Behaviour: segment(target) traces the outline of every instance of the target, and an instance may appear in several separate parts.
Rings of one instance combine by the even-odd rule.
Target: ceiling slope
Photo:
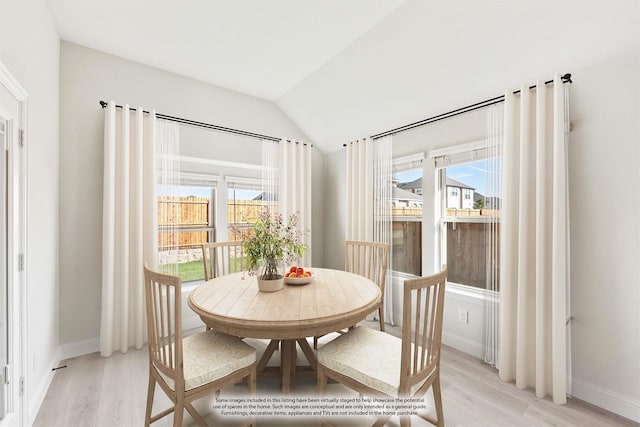
[[[591,1],[483,1],[467,2],[409,1],[279,99],[277,104],[314,142],[326,151],[334,151],[350,140],[371,135],[500,95],[508,88],[518,89],[522,84],[534,84],[537,79],[551,79],[554,73],[573,72],[577,85],[580,80],[579,69],[617,55],[640,55],[640,3],[632,0],[611,2]]]
[[[339,52],[395,9],[403,0],[296,1],[280,0],[138,1],[108,1],[48,0],[62,39],[94,49],[247,94],[274,101]]]
[[[579,84],[579,69],[617,55],[638,55],[640,51],[640,2],[635,0],[475,0],[348,0],[178,1],[94,1],[48,0],[62,39],[148,65],[272,101],[324,152],[337,150],[348,140],[373,134],[495,96],[510,88],[552,77],[553,72],[572,72]]]

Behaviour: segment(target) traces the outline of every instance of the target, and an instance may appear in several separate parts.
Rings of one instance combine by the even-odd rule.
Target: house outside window
[[[495,165],[500,163],[500,159],[484,159],[470,162],[462,162],[436,170],[441,183],[441,193],[445,199],[441,214],[441,233],[442,263],[446,263],[448,268],[448,281],[454,283],[482,289],[490,289],[489,280],[497,280],[499,265],[500,210],[493,208],[500,205],[500,196],[491,193],[497,189],[487,189],[487,182],[500,182],[495,176],[488,175],[494,173]],[[452,187],[459,189],[459,196],[454,204],[450,199]],[[493,163],[491,168],[488,163]]]
[[[423,154],[409,156],[404,158],[394,159],[393,166],[392,211],[393,218],[392,225],[392,265],[393,271],[418,276],[422,276],[422,219],[423,215],[422,164]]]
[[[423,244],[433,244],[422,242],[422,227],[423,207],[429,209],[438,206],[440,221],[439,234],[440,262],[448,266],[450,282],[479,289],[490,289],[488,282],[497,276],[499,255],[500,210],[501,204],[499,189],[500,168],[501,160],[493,152],[483,146],[466,151],[454,148],[455,155],[434,156],[436,175],[425,179],[439,189],[434,200],[423,200],[423,167],[402,166],[403,159],[394,159],[393,228],[393,268],[395,272],[421,276],[423,262],[428,264],[432,260],[422,260]],[[420,194],[420,199],[413,199]]]

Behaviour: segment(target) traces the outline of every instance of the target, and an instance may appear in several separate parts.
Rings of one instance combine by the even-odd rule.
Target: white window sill
[[[476,288],[447,281],[446,288],[446,292],[474,299],[491,302],[499,302],[499,292],[483,289]]]
[[[476,300],[499,303],[499,292],[483,289],[473,287],[452,282],[447,281],[445,292]],[[419,276],[397,271],[391,271],[392,279],[397,279],[401,281],[418,278]]]

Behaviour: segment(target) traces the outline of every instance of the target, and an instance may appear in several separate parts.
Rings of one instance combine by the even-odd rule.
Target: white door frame
[[[8,332],[10,345],[9,361],[11,361],[8,410],[7,415],[0,426],[26,425],[27,421],[27,405],[28,399],[26,387],[28,344],[27,313],[27,270],[26,265],[27,219],[27,157],[25,147],[28,140],[28,93],[0,61],[0,82],[16,100],[19,106],[19,117],[14,118],[13,124],[18,130],[18,138],[11,138],[7,163],[8,177],[7,205],[8,209],[8,243],[7,254],[8,288],[9,314],[11,325]]]

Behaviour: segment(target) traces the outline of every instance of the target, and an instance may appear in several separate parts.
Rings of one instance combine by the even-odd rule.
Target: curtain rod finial
[[[100,102],[99,100],[99,104],[100,104],[102,108],[106,108],[108,104],[107,102],[101,100]]]
[[[566,83],[566,82],[571,83],[572,83],[572,81],[571,77],[572,77],[571,73],[566,73],[561,77],[562,81]]]

